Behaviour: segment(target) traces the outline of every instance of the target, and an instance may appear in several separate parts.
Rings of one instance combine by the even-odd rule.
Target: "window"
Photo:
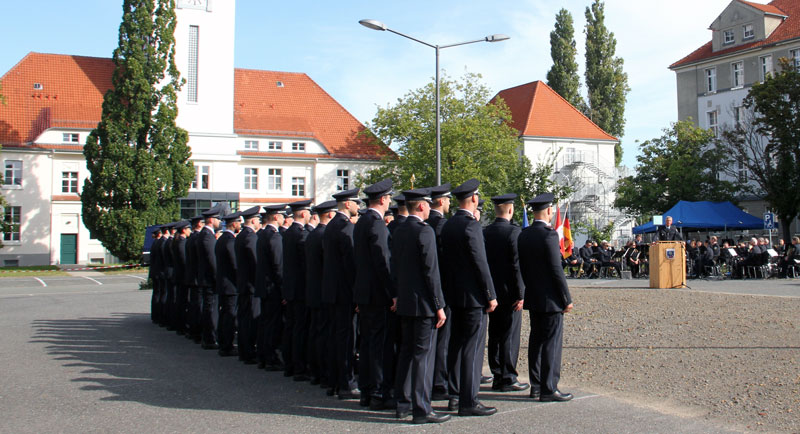
[[[740,182],[747,182],[748,180],[748,172],[743,160],[740,158],[737,162],[737,170],[738,178]]]
[[[66,172],[62,172],[62,193],[78,193],[78,172],[64,171]]]
[[[191,188],[194,189],[208,190],[210,187],[210,166],[206,165],[195,165],[195,178],[192,183]]]
[[[62,136],[62,141],[68,143],[79,143],[79,134],[77,133],[63,133]]]
[[[19,265],[19,260],[17,259],[5,259],[4,262],[3,266],[6,267],[18,267]]]
[[[716,92],[716,68],[709,68],[705,70],[706,80],[706,92],[711,93]]]
[[[282,142],[280,141],[269,141],[268,144],[268,150],[271,151],[281,151],[282,149]]]
[[[303,142],[293,142],[292,145],[292,151],[295,152],[304,152],[305,150],[305,143]]]
[[[250,190],[258,190],[258,168],[244,168],[244,188]]]
[[[14,185],[21,186],[22,174],[22,161],[16,160],[5,160],[5,168],[4,185]]]
[[[291,196],[301,197],[305,197],[305,177],[292,177]]]
[[[189,26],[188,51],[187,85],[187,93],[188,101],[194,103],[198,102],[198,71],[199,39],[199,26]]]
[[[18,242],[20,241],[21,212],[21,207],[17,206],[9,206],[5,208],[5,222],[10,225],[8,232],[3,233],[3,241]]]
[[[740,128],[743,124],[744,119],[745,115],[745,110],[743,106],[735,106],[733,115],[734,113],[735,126]]]
[[[566,165],[571,164],[577,161],[576,158],[576,149],[573,147],[567,147],[566,150],[564,158],[564,164]]]
[[[739,88],[743,87],[744,83],[744,75],[743,62],[738,62],[732,63],[732,88]]]
[[[274,191],[278,191],[282,190],[282,169],[274,169],[270,168],[272,169],[268,169],[267,176],[267,190]]]
[[[707,112],[708,128],[709,129],[714,133],[714,137],[718,137],[718,124],[717,120],[718,116],[716,111],[709,111],[711,112]]]
[[[747,24],[743,26],[743,39],[750,39],[754,37],[754,33],[753,26],[752,24]]]
[[[760,78],[763,82],[772,72],[772,55],[764,56],[759,58],[760,62],[760,66],[761,76]]]
[[[722,33],[724,34],[723,44],[731,44],[735,42],[735,37],[734,30],[732,29],[730,30],[726,30]]]
[[[338,169],[336,174],[337,178],[337,182],[336,189],[338,191],[344,191],[349,189],[349,170],[345,169]]]
[[[789,50],[790,57],[792,61],[792,63],[795,68],[796,69],[800,69],[800,49],[791,49],[793,50]]]
[[[256,150],[256,152],[259,148],[259,141],[257,140],[245,140],[245,144],[244,149],[249,150]]]

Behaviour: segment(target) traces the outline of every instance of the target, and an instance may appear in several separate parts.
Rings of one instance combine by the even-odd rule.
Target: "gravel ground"
[[[561,387],[568,391],[570,386],[597,393],[609,393],[618,398],[673,414],[711,419],[746,430],[800,432],[800,298],[791,298],[717,294],[679,290],[571,289],[576,310],[566,316]],[[527,343],[530,324],[526,313],[523,319],[522,344],[518,369],[521,375],[527,377]]]

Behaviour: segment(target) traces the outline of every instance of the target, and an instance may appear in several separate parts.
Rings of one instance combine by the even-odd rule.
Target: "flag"
[[[562,251],[562,255],[564,258],[568,257],[572,255],[574,244],[571,233],[571,229],[570,224],[567,213],[565,213],[564,221],[562,226],[563,238],[561,241]]]
[[[522,200],[523,206],[522,227],[525,228],[529,226],[529,223],[527,213],[527,206],[526,208],[524,199]]]
[[[563,257],[564,252],[563,237],[564,239],[563,227],[560,214],[560,206],[556,205],[556,209],[555,222],[553,226],[555,230],[558,235],[561,252]]]

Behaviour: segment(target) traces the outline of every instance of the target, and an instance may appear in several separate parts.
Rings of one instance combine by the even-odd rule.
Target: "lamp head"
[[[360,24],[366,27],[374,30],[385,31],[387,28],[385,24],[377,20],[371,19],[363,19],[359,21]]]
[[[492,34],[494,35],[490,35],[485,38],[485,41],[490,42],[497,42],[504,41],[510,39],[510,37],[504,34]]]

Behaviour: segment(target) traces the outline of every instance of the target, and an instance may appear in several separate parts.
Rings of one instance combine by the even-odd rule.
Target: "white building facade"
[[[193,216],[219,202],[227,201],[233,209],[310,199],[317,203],[327,200],[337,191],[354,187],[357,176],[376,166],[391,151],[364,132],[364,127],[312,80],[303,73],[235,69],[233,62],[235,19],[235,1],[183,0],[177,1],[176,64],[186,82],[179,95],[177,124],[188,131],[196,177],[186,197],[180,200],[182,218]],[[2,192],[9,204],[4,211],[15,227],[3,235],[4,248],[0,249],[0,265],[11,266],[87,263],[109,263],[117,261],[92,237],[83,223],[80,196],[84,180],[89,176],[81,146],[100,119],[103,94],[110,88],[114,64],[110,59],[31,53],[1,78],[7,104],[0,109],[0,140],[4,174]]]

